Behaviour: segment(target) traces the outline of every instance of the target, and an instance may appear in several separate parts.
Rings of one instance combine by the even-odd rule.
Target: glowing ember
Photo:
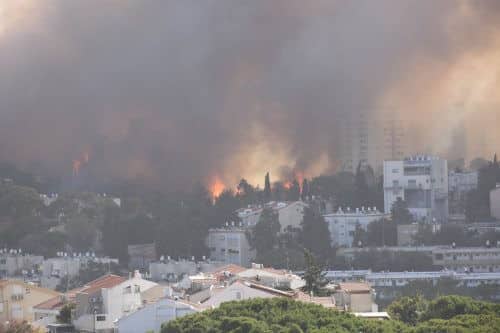
[[[283,183],[283,187],[287,190],[288,190],[292,187],[292,183],[291,181],[287,181]]]
[[[213,181],[209,188],[210,193],[211,193],[213,198],[215,198],[219,197],[222,192],[224,191],[225,187],[225,186],[220,179],[216,176]]]

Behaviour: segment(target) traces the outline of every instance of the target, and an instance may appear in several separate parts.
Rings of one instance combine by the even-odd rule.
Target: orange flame
[[[220,180],[220,178],[216,176],[213,181],[209,187],[209,190],[213,198],[216,198],[220,196],[223,191],[224,191],[225,187],[224,183]]]
[[[81,158],[80,159],[76,159],[72,161],[72,168],[73,176],[78,176],[79,173],[82,165],[84,162],[84,164],[88,164],[89,162],[89,152],[84,152]]]
[[[78,176],[80,169],[81,165],[81,161],[79,160],[73,160],[73,165],[72,163],[73,169],[73,176]]]

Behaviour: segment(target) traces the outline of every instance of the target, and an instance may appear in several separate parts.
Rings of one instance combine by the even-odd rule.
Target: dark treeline
[[[299,234],[293,230],[271,236],[275,238],[268,246],[266,255],[259,249],[259,259],[279,267],[301,267],[302,259],[295,263],[292,258],[302,258],[302,248],[309,248],[316,255],[325,259],[331,255],[326,224],[320,214],[327,202],[333,207],[342,206],[371,206],[381,201],[382,195],[380,183],[375,180],[371,169],[361,170],[355,175],[345,172],[329,176],[320,176],[309,180],[271,183],[270,174],[264,176],[264,190],[242,179],[234,190],[226,189],[215,199],[201,183],[183,192],[153,189],[131,182],[124,182],[106,195],[86,191],[84,187],[61,192],[56,201],[46,208],[39,195],[47,187],[39,181],[39,177],[32,176],[9,165],[2,165],[0,177],[0,246],[10,248],[20,248],[28,252],[52,256],[58,251],[79,252],[92,251],[127,261],[127,244],[134,244],[155,242],[158,253],[175,257],[195,257],[200,258],[208,253],[204,242],[209,228],[224,226],[226,222],[239,222],[235,210],[254,204],[261,204],[271,201],[307,201],[313,209],[307,211],[303,224],[305,230]],[[121,199],[120,208],[111,198],[116,197]],[[263,219],[269,218],[263,213]],[[321,240],[315,241],[318,236]]]

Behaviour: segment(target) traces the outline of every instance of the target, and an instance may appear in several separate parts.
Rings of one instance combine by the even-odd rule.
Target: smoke
[[[362,111],[376,115],[386,109],[395,109],[410,124],[409,149],[452,155],[462,152],[452,141],[463,128],[466,145],[462,150],[464,157],[487,156],[500,147],[499,121],[500,25],[500,7],[497,1],[331,1],[273,0],[240,1],[226,0],[105,1],[99,0],[75,1],[56,0],[51,2],[4,0],[0,5],[0,159],[12,161],[23,167],[54,174],[71,174],[72,162],[89,151],[92,176],[102,181],[118,178],[139,178],[174,188],[219,179],[226,184],[234,184],[242,177],[261,184],[266,170],[277,177],[288,169],[308,175],[333,170],[337,164],[339,121],[343,114]]]

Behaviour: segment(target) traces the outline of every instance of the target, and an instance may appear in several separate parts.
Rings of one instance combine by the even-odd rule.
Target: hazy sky
[[[54,174],[71,173],[71,162],[89,152],[91,169],[97,179],[107,180],[111,177],[142,177],[175,187],[183,186],[197,180],[211,182],[216,177],[229,184],[242,177],[261,182],[267,169],[275,176],[284,165],[314,174],[331,169],[336,160],[337,140],[335,136],[341,114],[358,111],[376,113],[389,109],[399,112],[409,126],[409,146],[412,151],[439,153],[452,157],[490,156],[500,145],[500,1],[420,0],[365,1],[303,0],[165,0],[161,1],[93,0],[0,0],[0,159]]]

